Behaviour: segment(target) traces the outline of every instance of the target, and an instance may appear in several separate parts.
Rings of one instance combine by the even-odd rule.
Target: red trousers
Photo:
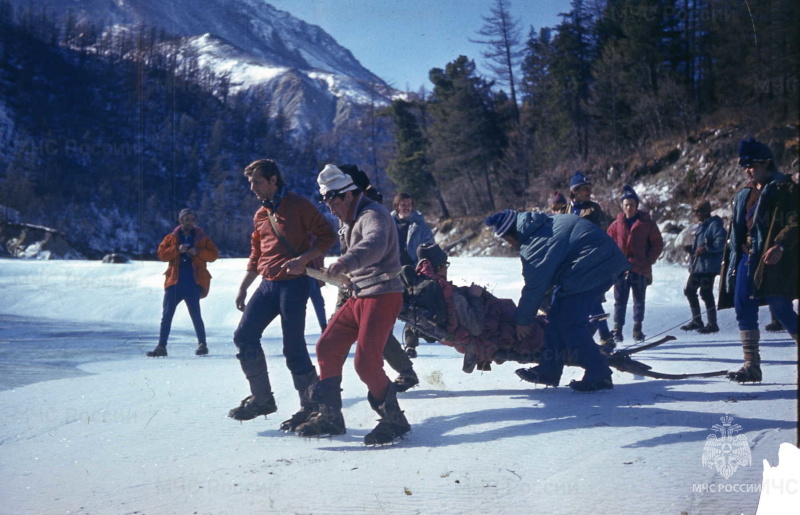
[[[389,380],[383,369],[383,350],[387,339],[393,328],[396,319],[402,307],[403,299],[401,292],[376,295],[369,297],[348,299],[334,315],[316,345],[320,379],[342,376],[343,366],[353,343],[357,342],[355,354],[354,366],[357,373],[375,399],[381,401],[385,398]]]

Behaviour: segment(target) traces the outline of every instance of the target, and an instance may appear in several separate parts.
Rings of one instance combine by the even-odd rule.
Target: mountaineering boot
[[[395,378],[394,383],[396,388],[398,392],[404,392],[418,385],[419,384],[419,380],[413,368],[414,367],[410,367],[403,371]]]
[[[339,435],[347,433],[342,413],[341,384],[341,376],[319,380],[310,387],[310,399],[317,404],[317,409],[309,416],[308,420],[298,425],[295,430],[297,435],[302,437]]]
[[[299,395],[301,409],[297,412],[289,419],[281,423],[280,429],[287,432],[294,432],[300,424],[306,422],[317,409],[317,403],[312,401],[310,387],[319,380],[316,370],[313,369],[309,372],[302,375],[292,375],[294,385]]]
[[[636,342],[643,342],[645,338],[645,336],[642,331],[642,323],[640,322],[634,322],[633,329],[633,337]]]
[[[708,334],[715,333],[719,332],[719,328],[717,324],[717,313],[716,308],[712,306],[707,311],[708,322],[706,326],[698,330],[698,333],[704,334]]]
[[[568,386],[575,391],[582,392],[591,392],[609,389],[613,389],[613,384],[611,378],[609,377],[600,379],[592,380],[584,378],[585,379],[571,381]]]
[[[542,373],[540,366],[525,368],[520,368],[515,371],[516,375],[521,379],[528,382],[550,386],[557,387],[561,378],[548,374]]]
[[[692,316],[692,320],[688,324],[681,326],[681,330],[688,331],[698,330],[704,327],[701,316],[699,301],[696,296],[692,297],[687,295],[689,302]]]
[[[270,384],[266,361],[263,350],[259,348],[255,357],[244,358],[241,353],[237,355],[242,370],[249,383],[251,395],[242,400],[239,406],[230,410],[228,416],[238,421],[251,420],[261,415],[266,415],[276,412],[277,408]]]
[[[381,416],[376,427],[369,433],[364,438],[365,445],[381,445],[391,443],[396,439],[401,437],[410,431],[410,426],[403,412],[399,407],[396,396],[396,388],[394,384],[390,382],[383,402],[378,401],[368,392],[368,400],[372,409]]]
[[[413,329],[408,325],[406,325],[403,331],[403,335],[405,351],[409,358],[417,358],[417,353],[416,349],[419,344],[419,337]]]
[[[153,351],[149,351],[145,354],[149,357],[166,357],[168,356],[167,352],[166,347],[165,347],[161,345],[157,345],[154,349]]]
[[[705,327],[699,316],[692,319],[692,321],[685,325],[681,326],[681,330],[688,331],[692,331],[697,330],[702,333],[702,329]]]
[[[615,343],[623,343],[622,326],[618,325],[616,325],[615,323],[615,326],[612,332],[613,338]]]
[[[762,379],[762,373],[760,367],[760,358],[759,347],[760,333],[758,329],[753,330],[746,330],[740,331],[740,336],[742,344],[745,363],[737,372],[729,372],[727,376],[729,380],[741,383],[750,382],[760,382]]]
[[[207,346],[205,342],[200,342],[195,352],[196,356],[203,356],[207,355],[209,351]]]
[[[616,343],[612,340],[605,342],[601,340],[599,347],[601,353],[606,356],[610,356],[614,351],[616,347]]]
[[[701,334],[708,334],[715,333],[719,332],[719,328],[716,322],[709,322],[708,324],[699,329],[698,330],[697,332]]]
[[[769,332],[780,332],[784,330],[784,329],[781,323],[773,316],[772,315],[771,321],[765,326],[765,330]]]

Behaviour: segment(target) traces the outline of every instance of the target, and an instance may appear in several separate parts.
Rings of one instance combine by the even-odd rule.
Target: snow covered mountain
[[[293,129],[315,129],[320,132],[328,132],[343,122],[357,106],[371,103],[386,104],[398,92],[360,64],[350,51],[339,44],[321,28],[304,22],[262,0],[138,0],[134,2],[126,0],[11,0],[19,12],[31,7],[44,8],[51,14],[64,19],[70,14],[79,22],[90,22],[107,30],[112,27],[119,29],[139,24],[162,29],[171,34],[188,39],[197,50],[200,63],[219,73],[230,73],[232,91],[255,87],[264,87],[269,100],[287,116]]]

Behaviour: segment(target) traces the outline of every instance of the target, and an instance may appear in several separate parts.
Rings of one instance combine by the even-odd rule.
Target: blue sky
[[[477,32],[484,24],[482,16],[488,16],[495,0],[268,0],[273,6],[309,23],[320,26],[346,48],[368,69],[398,89],[416,91],[424,84],[429,91],[428,71],[435,67],[442,68],[460,55],[465,55],[476,61],[482,74],[487,69],[482,66],[481,46],[468,41],[478,38]],[[526,36],[531,25],[538,31],[543,26],[553,27],[561,21],[557,14],[570,11],[570,0],[511,0],[512,14],[520,23],[522,37]]]

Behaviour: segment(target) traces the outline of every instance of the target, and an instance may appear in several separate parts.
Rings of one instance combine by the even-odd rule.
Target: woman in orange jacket
[[[165,290],[158,346],[146,355],[150,357],[167,357],[166,348],[172,321],[177,306],[181,301],[185,301],[198,339],[198,346],[195,353],[200,356],[208,354],[205,329],[201,314],[199,301],[208,295],[211,277],[206,267],[206,263],[215,261],[219,255],[218,250],[214,244],[196,224],[196,216],[191,209],[185,208],[180,212],[178,220],[180,224],[172,232],[165,236],[158,249],[158,255],[161,260],[169,263],[165,276]]]

